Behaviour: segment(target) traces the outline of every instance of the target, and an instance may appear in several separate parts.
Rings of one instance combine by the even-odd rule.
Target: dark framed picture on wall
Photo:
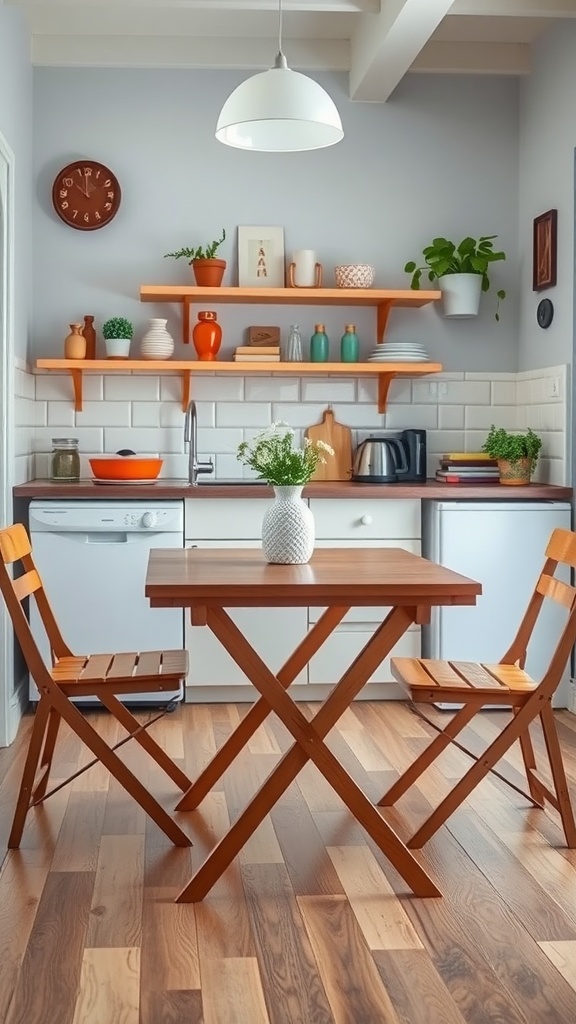
[[[552,209],[535,218],[533,224],[533,290],[537,291],[554,286],[556,282],[557,256],[557,209]]]

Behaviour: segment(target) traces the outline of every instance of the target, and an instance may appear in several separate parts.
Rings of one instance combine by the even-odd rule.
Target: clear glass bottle
[[[315,330],[310,342],[310,360],[313,362],[327,362],[329,358],[329,340],[325,330],[324,324],[318,323],[315,326]]]
[[[355,325],[349,323],[345,328],[345,332],[341,339],[341,362],[358,362],[359,358],[359,340],[356,333]]]
[[[78,447],[78,438],[53,438],[52,443],[52,451],[50,480],[57,482],[77,482],[80,478],[80,457]]]
[[[291,325],[286,347],[285,361],[303,361],[302,340],[298,324]]]

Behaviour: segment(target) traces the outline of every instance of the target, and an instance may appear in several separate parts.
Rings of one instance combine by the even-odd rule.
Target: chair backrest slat
[[[22,576],[13,581],[13,589],[19,601],[23,600],[31,595],[42,587],[42,583],[36,570],[31,570]]]
[[[546,548],[546,556],[555,561],[572,567],[576,569],[576,534],[572,531],[561,529],[555,529],[552,533]]]
[[[563,605],[570,610],[576,598],[576,589],[560,580],[543,573],[540,577],[536,586],[537,592]]]

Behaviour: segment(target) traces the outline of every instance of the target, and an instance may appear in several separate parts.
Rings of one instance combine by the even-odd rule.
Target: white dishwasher
[[[29,525],[34,557],[63,637],[75,654],[184,648],[184,618],[182,609],[151,608],[143,591],[150,548],[183,548],[184,538],[183,502],[165,501],[43,501],[35,500],[29,506]],[[48,641],[33,598],[30,598],[30,620],[32,630],[46,664],[51,665]],[[178,691],[155,694],[130,694],[122,698],[125,703],[147,705],[183,699],[181,687]],[[30,679],[30,700],[38,700],[38,690]],[[79,703],[92,698],[78,698]]]

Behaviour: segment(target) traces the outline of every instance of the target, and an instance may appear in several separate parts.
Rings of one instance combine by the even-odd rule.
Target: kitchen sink
[[[263,481],[251,479],[216,479],[214,478],[206,479],[198,478],[197,485],[202,487],[209,486],[243,486],[247,485],[254,486],[267,486],[267,484]]]

